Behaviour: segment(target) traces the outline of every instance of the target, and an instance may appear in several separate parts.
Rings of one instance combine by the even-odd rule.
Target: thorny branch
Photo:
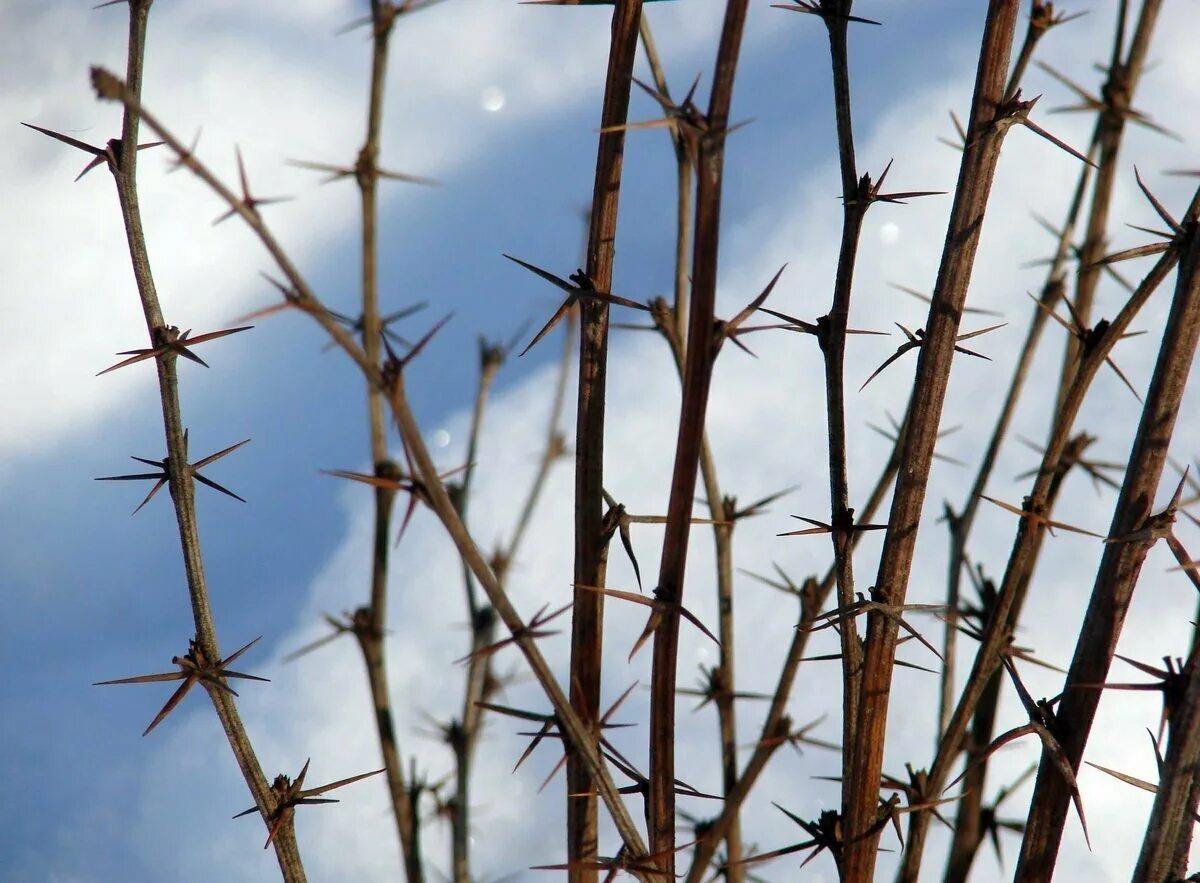
[[[151,0],[129,0],[129,30],[126,77],[120,91],[130,99],[124,106],[121,140],[110,165],[121,209],[132,266],[151,346],[156,347],[167,327],[156,290],[143,230],[136,181],[139,125],[143,118],[139,104],[145,53],[146,32]],[[206,660],[222,659],[210,604],[194,502],[193,473],[188,464],[186,432],[179,402],[175,350],[167,349],[155,357],[167,450],[164,466],[175,511],[194,622],[196,651]],[[269,824],[277,800],[263,772],[230,693],[203,680],[234,755],[263,818]],[[272,841],[283,878],[290,883],[303,883],[305,875],[292,825],[285,825]]]
[[[123,102],[163,139],[184,165],[240,214],[287,280],[286,297],[289,305],[310,315],[362,371],[368,381],[386,392],[388,404],[429,502],[461,555],[465,558],[493,608],[513,636],[531,670],[551,702],[565,738],[586,765],[626,847],[635,855],[647,855],[645,847],[598,750],[589,726],[577,714],[556,679],[489,564],[468,533],[431,458],[405,395],[402,372],[392,372],[387,378],[381,367],[370,362],[361,348],[340,323],[333,319],[258,214],[244,207],[239,197],[218,179],[187,147],[141,104],[120,79],[100,67],[92,68],[92,81],[99,98]]]

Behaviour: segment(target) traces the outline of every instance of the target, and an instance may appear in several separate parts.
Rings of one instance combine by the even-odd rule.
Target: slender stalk
[[[736,500],[722,495],[714,456],[705,433],[700,448],[700,475],[705,488],[705,496],[712,518],[716,565],[718,612],[718,638],[720,642],[720,658],[714,677],[714,701],[718,714],[718,730],[721,752],[723,794],[727,797],[736,789],[738,783],[734,663],[733,552],[732,545]],[[726,841],[726,878],[729,883],[745,880],[745,869],[740,863],[742,848],[739,819],[735,808],[724,837]],[[663,336],[667,339],[679,378],[683,381],[685,358],[683,341],[676,335],[674,322],[669,320],[660,326]]]
[[[1175,845],[1173,864],[1176,875],[1181,878],[1185,876],[1191,852],[1194,830],[1193,826],[1185,825],[1179,830]],[[1197,772],[1200,768],[1200,759],[1192,763],[1192,783],[1183,811],[1185,816],[1195,817],[1200,807],[1200,776]],[[1171,738],[1174,739],[1176,730],[1189,735],[1196,724],[1194,697],[1189,699],[1186,693],[1182,704],[1191,702],[1191,710],[1176,714],[1176,723],[1172,723]],[[1192,644],[1184,671],[1192,673],[1189,687],[1195,687],[1194,682],[1200,675],[1200,633],[1193,633]],[[1173,762],[1180,767],[1187,766],[1188,755],[1181,751],[1180,759]],[[1146,837],[1143,843],[1143,851],[1146,851],[1146,842],[1154,829],[1148,827]],[[1152,814],[1151,823],[1155,821]]]
[[[1063,266],[1069,250],[1070,240],[1090,175],[1090,167],[1084,165],[1058,245],[1039,298],[1040,306],[1034,305],[1028,330],[1003,404],[974,481],[959,513],[951,517],[951,540],[947,584],[948,615],[946,619],[944,653],[947,661],[942,676],[937,740],[940,745],[954,709],[956,699],[953,660],[956,653],[961,580],[966,561],[966,548],[978,509],[1024,388],[1047,317],[1046,311],[1054,308],[1064,294]],[[947,861],[946,883],[962,883],[983,837],[980,815],[987,764],[985,759],[971,767],[964,785],[964,797],[959,803],[954,829],[954,838]],[[906,850],[898,880],[915,881],[930,821],[929,814],[917,813],[910,818]],[[990,738],[1001,680],[996,672],[976,712],[972,744],[986,745]]]
[[[859,182],[856,167],[851,108],[847,35],[852,0],[838,0],[823,17],[829,39],[843,209],[842,234],[831,306],[823,334],[818,338],[824,355],[831,515],[831,523],[836,525],[853,518],[850,507],[845,416],[844,358],[854,271],[863,221],[869,204],[869,178]],[[840,626],[843,678],[843,745],[855,745],[862,678],[863,649],[855,618],[851,617]],[[854,573],[848,531],[834,530],[831,535],[837,576],[838,607],[849,608],[855,601]],[[842,752],[842,809],[845,813],[857,785],[849,752]]]
[[[931,463],[959,325],[1003,136],[1012,122],[1011,110],[1002,103],[1018,9],[1017,0],[990,0],[967,135],[944,251],[919,357],[911,409],[921,419],[910,421],[875,586],[890,605],[904,604]],[[854,744],[846,747],[852,757],[851,782],[864,785],[853,789],[844,819],[846,838],[842,880],[866,883],[873,878],[877,836],[865,835],[877,820],[878,801],[877,783],[880,779],[898,626],[890,618],[872,612],[868,617],[861,702]]]
[[[287,280],[288,304],[312,317],[360,369],[368,381],[388,391],[388,403],[403,440],[411,452],[421,484],[428,496],[429,503],[461,555],[465,557],[490,603],[514,639],[550,703],[566,744],[583,758],[626,849],[635,856],[646,856],[646,847],[598,751],[593,730],[576,713],[492,569],[463,524],[426,447],[404,391],[402,374],[385,381],[380,367],[370,362],[354,338],[332,317],[257,212],[251,210],[199,160],[191,154],[185,144],[148,111],[119,78],[102,68],[92,67],[92,83],[100,99],[120,101],[139,112],[141,118],[176,155],[182,165],[190,170],[244,220]],[[646,880],[646,873],[634,869],[634,876]]]
[[[1020,86],[1028,66],[1041,39],[1053,24],[1047,24],[1046,5],[1045,0],[1030,0],[1030,15],[1024,39],[1016,59],[1013,63],[1005,91],[1006,97],[1012,97]],[[1050,11],[1052,17],[1052,2]]]
[[[723,794],[728,795],[736,785],[738,775],[736,709],[734,695],[736,690],[734,628],[732,522],[736,502],[722,494],[715,460],[705,433],[700,452],[700,474],[712,520],[717,584],[718,630],[720,657],[713,682],[720,740]],[[685,360],[684,345],[687,324],[688,276],[691,254],[692,184],[695,164],[691,142],[677,124],[668,128],[676,156],[677,184],[674,283],[674,302],[670,312],[671,323],[662,329],[671,349],[677,372],[682,381]],[[726,835],[726,880],[730,883],[741,883],[745,878],[745,869],[740,863],[742,852],[740,821],[735,813]],[[641,24],[641,38],[655,85],[660,95],[669,99],[670,92],[647,19],[644,15]]]
[[[1071,242],[1091,177],[1092,165],[1083,164],[1040,295],[1041,307],[1033,306],[1027,335],[1018,357],[1005,399],[970,491],[960,511],[951,521],[951,549],[948,579],[947,603],[950,609],[944,636],[946,663],[942,678],[937,735],[939,740],[952,709],[954,681],[953,676],[957,629],[956,611],[958,606],[965,550],[983,492],[987,485],[1019,400],[1047,318],[1046,309],[1053,309],[1063,294],[1064,266],[1071,253]],[[1038,10],[1043,7],[1042,0],[1032,0],[1030,20],[1019,56],[1009,75],[1005,93],[1012,96],[1020,86],[1036,46],[1049,28],[1039,25]],[[1095,162],[1098,135],[1094,134],[1087,154],[1089,161]]]
[[[194,487],[188,464],[186,431],[181,411],[174,353],[169,351],[155,360],[166,440],[169,489],[174,505],[195,630],[195,641],[207,660],[221,659],[218,638],[211,611],[194,502]],[[129,0],[130,17],[125,88],[134,101],[125,105],[118,163],[110,166],[115,182],[135,281],[152,347],[166,328],[150,265],[141,218],[136,181],[140,114],[137,104],[142,82],[148,16],[152,0]],[[276,804],[276,797],[261,768],[231,695],[204,683],[238,765],[266,823]],[[306,879],[292,824],[286,824],[273,840],[279,868],[286,883],[302,883]]]
[[[355,631],[366,668],[387,783],[407,880],[416,883],[424,880],[415,810],[405,778],[403,755],[398,745],[388,685],[385,638],[387,618],[387,591],[392,511],[396,495],[393,490],[377,487],[374,494],[375,515],[368,628]],[[378,292],[378,162],[390,40],[396,14],[393,6],[381,0],[371,0],[372,57],[365,140],[355,168],[361,201],[361,235],[362,345],[366,358],[373,363],[380,362],[382,333]],[[367,391],[370,448],[376,476],[399,478],[399,469],[388,453],[383,395],[368,382]]]
[[[1077,256],[1080,264],[1076,277],[1076,290],[1094,291],[1101,268],[1097,263],[1104,247],[1103,234],[1112,197],[1115,165],[1124,129],[1114,127],[1114,113],[1103,112],[1096,119],[1088,155],[1100,169],[1092,191],[1085,238],[1093,243],[1080,248]],[[957,604],[966,544],[986,482],[1021,389],[1015,378],[970,496],[952,532],[948,601],[953,615],[947,623],[947,658],[952,654],[957,629],[953,613]],[[965,879],[982,838],[979,813],[988,765],[987,758],[971,767],[964,782],[965,795],[959,806],[954,839],[948,859],[946,883],[958,883]],[[1031,358],[1048,310],[1064,292],[1059,273],[1067,254],[1092,168],[1084,166],[1041,297],[1042,308],[1035,307],[1029,334],[1016,371],[1023,374]],[[972,729],[972,745],[980,749],[991,741],[1003,674],[996,669],[979,703]],[[926,814],[915,814],[910,821],[910,838],[901,880],[915,880],[930,819]],[[1157,15],[1157,6],[1143,7],[1131,58],[1143,56],[1151,30],[1145,26],[1147,16]],[[1126,3],[1120,3],[1111,56],[1119,66],[1123,50]],[[1015,628],[1040,545],[1035,549],[1013,605],[1010,620]],[[944,730],[954,701],[951,680],[944,674],[938,738]],[[1010,94],[1019,84],[1018,73],[1029,59],[1023,50],[1010,78]],[[1125,81],[1131,93],[1139,81],[1142,61]],[[1047,512],[1052,511],[1060,484],[1054,485],[1047,499]],[[1027,46],[1039,17],[1031,14]],[[1068,359],[1078,357],[1073,337],[1068,348]],[[1074,368],[1063,373],[1060,383],[1066,383],[1074,374]],[[1066,386],[1060,386],[1057,405],[1061,409]]]
[[[680,419],[656,598],[668,604],[682,605],[692,505],[698,470],[713,362],[722,339],[714,340],[714,313],[718,258],[720,211],[725,141],[734,80],[748,4],[747,0],[728,0],[721,36],[708,112],[699,137],[691,299]],[[659,617],[654,636],[651,694],[649,799],[648,806],[650,848],[662,873],[673,877],[675,865],[674,744],[679,618],[677,608]]]
[[[1156,795],[1133,879],[1134,883],[1157,883],[1164,880],[1181,880],[1186,877],[1194,814],[1196,807],[1196,772],[1200,767],[1200,641],[1193,641],[1191,652],[1182,670],[1188,674],[1187,687],[1171,717],[1169,741],[1160,771]]]
[[[502,554],[504,561],[511,562],[517,555],[532,519],[533,514],[545,488],[549,473],[555,462],[566,454],[564,437],[560,427],[566,399],[567,382],[572,364],[571,356],[574,348],[576,323],[574,317],[569,315],[554,389],[544,445],[536,472],[513,529],[510,539]]]
[[[607,362],[609,307],[602,300],[584,299],[580,302],[580,348],[575,447],[575,549],[574,576],[576,585],[600,587],[605,585],[607,550],[603,521],[604,418]],[[632,78],[643,0],[617,0],[614,7],[589,227],[586,273],[597,290],[611,291],[624,142]],[[602,650],[603,594],[575,587],[573,597],[570,692],[573,706],[589,726],[600,718]],[[568,861],[573,864],[594,862],[597,855],[597,804],[592,794],[596,788],[582,759],[568,751],[567,770],[567,821]],[[594,883],[599,870],[576,867],[568,872],[571,883]]]
[[[1117,33],[1110,60],[1107,79],[1102,88],[1104,107],[1097,122],[1097,139],[1099,143],[1098,170],[1083,242],[1080,248],[1078,269],[1075,282],[1074,308],[1081,322],[1088,325],[1101,271],[1100,261],[1106,248],[1109,214],[1118,168],[1119,152],[1134,93],[1144,69],[1151,39],[1161,5],[1161,0],[1144,0],[1128,53],[1124,54],[1124,37],[1127,0],[1121,0],[1118,7]],[[1059,391],[1060,404],[1078,363],[1078,342],[1071,337],[1067,342]]]
[[[961,750],[972,718],[989,688],[990,678],[999,667],[1001,655],[1011,640],[1013,615],[1044,534],[1044,525],[1022,518],[1019,524],[993,610],[959,701],[949,722],[928,775],[929,794],[939,794],[947,782]],[[1085,354],[1058,415],[1025,507],[1031,513],[1044,514],[1053,489],[1061,479],[1060,469],[1074,424],[1090,386],[1115,344],[1127,330],[1137,313],[1178,262],[1177,252],[1169,251],[1163,255],[1132,294],[1102,339]],[[902,879],[916,880],[921,856],[911,850],[902,869]]]
[[[528,634],[526,625],[513,607],[496,576],[471,538],[456,511],[431,459],[406,397],[402,375],[392,384],[390,402],[402,437],[408,445],[431,504],[459,551],[471,564],[472,570],[500,618],[506,626],[553,707],[559,729],[571,750],[582,758],[625,846],[635,856],[647,855],[646,849],[598,750],[593,725],[580,717],[557,682],[534,640]],[[645,873],[635,872],[636,876],[645,880]]]
[[[676,157],[677,180],[676,193],[676,233],[674,255],[674,302],[672,310],[674,338],[682,345],[687,333],[687,305],[690,283],[691,247],[693,200],[693,179],[695,171],[695,160],[692,141],[688,140],[679,126],[668,127]],[[670,99],[670,92],[664,71],[647,18],[643,15],[640,26],[640,35],[655,86],[661,96]]]
[[[478,603],[473,575],[467,561],[460,556],[468,614],[471,627],[471,643],[460,717],[445,729],[446,738],[455,756],[455,791],[451,824],[451,869],[455,883],[470,883],[470,773],[483,710],[478,703],[483,702],[490,673],[490,658],[487,654],[475,655],[494,641],[496,618],[490,607],[481,607]],[[468,434],[465,472],[452,498],[461,518],[466,521],[484,416],[491,389],[506,356],[506,348],[490,344],[481,337],[479,342],[480,371]],[[493,562],[502,581],[505,569]]]
[[[486,701],[491,675],[491,655],[474,655],[493,641],[496,619],[491,607],[483,606],[472,614],[472,657],[468,662],[466,682],[459,732],[452,731],[456,764],[455,812],[452,817],[452,866],[457,880],[460,874],[469,883],[470,818],[469,783],[472,762],[482,729],[484,710],[480,703]],[[564,406],[575,341],[575,320],[571,315],[567,321],[567,328],[552,399],[546,439],[536,472],[508,543],[493,556],[492,566],[502,587],[506,585],[509,565],[516,556],[535,509],[545,487],[551,467],[564,454],[564,441],[559,427]],[[468,445],[468,461],[473,464],[481,427],[489,362],[486,353]],[[460,513],[465,513],[469,489],[468,478],[473,470],[469,467],[460,490],[458,502]],[[469,578],[473,580],[468,563],[463,560]]]
[[[685,883],[699,883],[707,878],[707,870],[717,847],[778,747],[785,743],[792,730],[792,721],[786,711],[792,690],[811,635],[810,625],[819,614],[835,585],[837,569],[835,562],[819,583],[814,581],[802,590],[800,620],[796,627],[784,661],[758,741],[735,786],[727,795],[720,814],[708,827],[705,835],[698,843]],[[899,455],[903,437],[901,432],[871,494],[862,509],[862,520],[870,522],[882,505],[899,469]],[[864,534],[855,531],[850,540],[851,553]]]
[[[1150,518],[1153,499],[1167,461],[1167,453],[1200,334],[1200,226],[1196,223],[1200,202],[1199,190],[1187,212],[1184,231],[1171,251],[1181,252],[1175,295],[1165,327],[1159,354],[1108,537],[1121,538],[1144,527]],[[1057,714],[1056,737],[1073,769],[1079,766],[1100,698],[1100,691],[1079,686],[1105,682],[1140,569],[1154,540],[1113,541],[1106,545]],[[1037,778],[1015,880],[1022,881],[1045,880],[1054,866],[1071,794],[1061,775],[1044,757]],[[1173,855],[1174,838],[1160,850],[1151,847],[1139,862],[1138,873],[1147,873]],[[1190,787],[1172,785],[1166,799],[1178,801],[1178,793]],[[1184,822],[1162,819],[1163,823],[1176,826]]]

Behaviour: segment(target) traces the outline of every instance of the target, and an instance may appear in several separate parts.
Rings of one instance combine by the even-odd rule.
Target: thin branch
[[[1003,102],[1005,85],[1019,3],[1015,0],[991,0],[988,9],[964,151],[946,241],[919,358],[911,409],[920,419],[909,424],[901,457],[904,468],[899,474],[875,585],[891,605],[904,604],[926,487],[962,313],[1003,137],[1022,106]],[[872,614],[868,619],[862,695],[855,743],[846,747],[853,759],[850,782],[877,782],[881,776],[897,627],[888,617]],[[873,879],[877,838],[861,836],[872,827],[877,815],[877,794],[864,787],[855,791],[845,816],[847,838],[843,881],[867,883]]]
[[[110,164],[116,186],[134,275],[150,340],[153,347],[166,327],[151,270],[143,229],[136,183],[136,170],[139,123],[146,118],[139,105],[150,0],[129,0],[130,17],[126,77],[118,92],[125,98],[119,163]],[[186,434],[179,401],[175,357],[169,352],[155,359],[167,450],[165,468],[174,505],[194,623],[197,649],[206,660],[222,659],[210,604],[194,502],[194,489],[188,464]],[[276,800],[244,728],[232,696],[227,691],[213,688],[208,691],[240,770],[266,822]],[[281,872],[286,883],[303,883],[305,875],[292,827],[286,824],[273,841]]]

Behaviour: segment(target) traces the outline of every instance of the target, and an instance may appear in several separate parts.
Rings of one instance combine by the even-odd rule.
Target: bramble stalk
[[[1142,564],[1158,536],[1143,537],[1137,532],[1151,529],[1156,522],[1151,508],[1167,459],[1167,454],[1200,334],[1200,191],[1196,192],[1168,254],[1178,255],[1179,267],[1175,295],[1165,326],[1159,354],[1108,536],[1112,541],[1106,545],[1057,713],[1058,728],[1055,734],[1072,769],[1078,769],[1100,699],[1100,692],[1080,685],[1104,683]],[[1061,775],[1044,756],[1037,778],[1015,880],[1023,881],[1045,880],[1054,866],[1071,795]],[[1147,850],[1138,866],[1139,875],[1160,866],[1174,851],[1174,840],[1165,851]],[[1177,789],[1163,799],[1176,800]]]
[[[430,505],[475,576],[494,610],[513,638],[550,703],[565,743],[582,758],[626,848],[633,856],[646,856],[646,848],[598,750],[592,726],[584,723],[571,704],[492,569],[466,529],[431,458],[407,399],[401,371],[386,372],[368,360],[355,339],[332,317],[258,213],[250,209],[129,91],[120,79],[100,67],[92,67],[92,84],[99,98],[121,102],[134,109],[186,167],[243,219],[286,279],[286,304],[312,317],[360,369],[368,382],[385,391],[391,412],[415,465],[418,479]],[[634,868],[633,874],[643,881],[648,875]]]
[[[385,773],[408,883],[421,883],[424,879],[416,812],[404,772],[404,762],[397,740],[388,685],[385,642],[388,595],[387,590],[391,520],[396,491],[379,486],[374,489],[375,513],[368,626],[355,631],[367,673]],[[374,363],[380,362],[382,337],[378,291],[378,197],[380,138],[390,39],[398,11],[392,4],[378,0],[371,1],[372,55],[366,134],[354,171],[361,198],[362,347],[367,359]],[[379,390],[367,384],[370,445],[374,474],[380,478],[398,480],[401,471],[388,452],[383,397]]]
[[[1095,137],[1099,145],[1098,169],[1090,210],[1080,251],[1073,304],[1080,321],[1086,325],[1089,321],[1101,270],[1100,262],[1107,242],[1108,219],[1118,167],[1119,152],[1125,126],[1130,116],[1132,97],[1143,72],[1162,0],[1144,0],[1127,55],[1124,48],[1127,0],[1119,0],[1116,35],[1108,68],[1108,77],[1101,91],[1103,106],[1098,119]],[[1059,403],[1065,394],[1078,361],[1078,342],[1072,338],[1067,341],[1059,390]]]
[[[1005,133],[1022,111],[1020,105],[1005,105],[1004,98],[1010,52],[1019,6],[1017,0],[990,0],[964,152],[942,258],[918,360],[911,410],[922,418],[909,423],[875,587],[889,605],[904,604],[927,483],[960,322],[993,179]],[[868,618],[861,700],[854,744],[846,747],[852,758],[851,782],[864,784],[854,790],[844,818],[845,841],[842,880],[869,883],[874,875],[877,835],[867,835],[878,819],[878,794],[875,784],[880,780],[898,625],[888,617],[872,612]]]
[[[1070,240],[1082,206],[1082,199],[1092,168],[1084,166],[1041,296],[1007,398],[969,497],[952,529],[948,602],[956,608],[966,545],[981,497],[1017,401],[1047,313],[1066,293],[1061,268],[1071,250]],[[980,816],[983,786],[989,764],[986,757],[969,770],[955,825],[955,835],[947,865],[947,883],[964,881],[982,839]],[[1103,233],[1112,196],[1115,164],[1123,134],[1123,127],[1115,127],[1113,113],[1103,112],[1097,116],[1088,154],[1100,169],[1092,188],[1086,237],[1094,237],[1098,228]],[[972,745],[979,751],[991,740],[1003,674],[996,669],[980,699],[972,728]],[[1113,268],[1098,263],[1105,242],[1101,239],[1074,251],[1079,264],[1075,288],[1094,291],[1101,271]],[[910,836],[900,880],[915,880],[929,817],[918,813],[910,820]],[[1145,53],[1158,4],[1146,4],[1139,19],[1135,44],[1130,51],[1130,63]],[[1030,556],[1030,564],[1016,592],[1009,619],[1015,629],[1040,549],[1040,540]],[[1123,50],[1125,23],[1125,3],[1120,4],[1111,55],[1119,63]],[[944,679],[938,738],[944,732],[953,701],[949,682]],[[1142,63],[1127,68],[1128,99],[1139,81]],[[1053,483],[1045,501],[1047,514],[1053,511],[1061,481]],[[1072,337],[1068,346],[1068,359],[1078,358],[1076,343]],[[1061,409],[1067,389],[1060,386],[1057,405]],[[1074,367],[1064,372],[1060,382],[1065,383],[1074,375]],[[1015,68],[1009,84],[1010,93],[1017,85]],[[954,635],[954,618],[947,623],[947,635]],[[1037,18],[1031,15],[1030,32]],[[947,657],[954,643],[947,642]]]
[[[736,786],[738,776],[734,654],[735,643],[734,608],[733,520],[737,501],[722,494],[717,467],[705,433],[700,452],[700,474],[712,521],[717,587],[718,631],[720,658],[712,676],[713,700],[717,710],[722,772],[722,794],[729,795]],[[674,271],[674,301],[660,330],[669,345],[678,375],[683,378],[689,285],[691,218],[693,204],[694,144],[677,124],[668,127],[676,159],[676,239]],[[746,878],[742,864],[742,843],[739,819],[735,813],[726,832],[726,883],[740,883]],[[656,89],[663,98],[670,100],[670,92],[647,20],[642,16],[641,37]]]
[[[603,470],[609,307],[603,300],[585,298],[580,301],[580,346],[575,447],[575,545],[570,678],[571,704],[589,727],[600,718],[604,594],[577,586],[605,586],[607,547],[603,519]],[[596,291],[611,292],[615,240],[625,135],[633,66],[636,54],[643,0],[616,0],[614,7],[588,236],[586,273]],[[571,751],[567,755],[567,834],[569,863],[594,862],[597,856],[598,822],[595,786],[586,764]],[[568,872],[571,883],[595,883],[599,870],[575,867]]]
[[[208,660],[222,659],[205,576],[194,498],[194,487],[188,459],[186,432],[179,401],[175,351],[169,350],[155,360],[167,450],[166,469],[176,516],[198,648]],[[167,331],[154,281],[144,235],[136,181],[140,114],[137,100],[141,90],[148,16],[152,0],[128,0],[130,18],[125,89],[134,100],[125,104],[121,141],[116,163],[110,162],[122,215],[135,280],[152,348]],[[262,770],[231,694],[204,682],[231,749],[265,823],[276,806],[277,799]],[[285,824],[272,841],[282,875],[286,883],[302,883],[306,879],[292,824]]]
[[[679,607],[682,603],[692,504],[698,470],[713,363],[722,338],[714,338],[714,314],[724,153],[733,85],[748,4],[747,0],[728,0],[721,34],[708,112],[698,133],[697,181],[692,284],[681,410],[656,598],[675,608],[658,617],[654,638],[651,693],[649,798],[648,807],[650,848],[656,864],[666,876],[675,876],[675,784],[674,755],[676,684],[678,656]]]

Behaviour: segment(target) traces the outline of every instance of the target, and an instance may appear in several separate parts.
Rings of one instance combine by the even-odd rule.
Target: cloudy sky
[[[92,376],[145,339],[111,183],[102,169],[72,185],[86,158],[17,124],[30,121],[97,144],[118,133],[119,110],[95,103],[85,82],[88,64],[124,68],[125,10],[0,0],[0,116],[11,129],[0,150],[4,322],[0,323],[0,578],[9,612],[0,621],[3,804],[0,879],[15,881],[261,881],[278,875],[255,823],[229,821],[249,800],[207,703],[195,695],[146,740],[138,735],[166,697],[166,688],[90,688],[92,681],[157,670],[186,647],[191,621],[167,495],[130,519],[143,490],[91,480],[126,470],[129,455],[162,457],[162,433],[151,367]],[[499,257],[507,251],[566,275],[579,263],[580,210],[589,198],[610,13],[602,9],[544,9],[495,0],[448,0],[396,29],[382,153],[386,166],[441,179],[443,187],[387,189],[381,231],[385,307],[430,301],[414,332],[453,309],[457,316],[411,371],[413,402],[443,464],[461,462],[478,333],[504,339],[555,308],[555,292]],[[263,635],[244,667],[273,681],[243,690],[242,713],[267,772],[296,771],[311,755],[313,780],[337,779],[376,766],[377,745],[358,653],[347,641],[285,667],[280,658],[320,633],[319,614],[362,604],[367,584],[371,494],[319,474],[317,469],[367,466],[363,396],[356,372],[302,317],[281,316],[204,351],[212,369],[181,364],[181,390],[193,450],[203,454],[250,437],[254,441],[211,471],[249,503],[200,491],[198,506],[215,612],[224,647]],[[200,157],[229,177],[240,145],[256,194],[295,196],[265,215],[328,305],[354,311],[356,195],[350,184],[324,187],[285,159],[350,163],[362,139],[368,48],[361,35],[332,36],[367,5],[359,0],[158,0],[151,18],[144,101],[186,139],[201,129]],[[734,115],[755,120],[729,143],[719,311],[732,313],[788,262],[772,300],[778,309],[808,317],[826,311],[840,224],[826,43],[819,22],[753,3]],[[820,361],[808,338],[759,339],[756,361],[731,348],[719,360],[709,427],[725,488],[745,500],[799,484],[772,513],[738,528],[737,563],[764,572],[776,560],[798,579],[828,567],[827,543],[774,537],[800,515],[827,511]],[[855,8],[887,26],[854,29],[851,46],[859,162],[904,190],[952,188],[958,154],[936,142],[969,101],[983,4],[865,0]],[[1060,218],[1076,162],[1020,129],[1007,140],[969,302],[1001,311],[1012,324],[978,342],[995,361],[963,360],[949,392],[945,453],[976,463],[1042,273],[1020,265],[1052,248],[1029,212]],[[222,205],[157,151],[143,154],[140,185],[152,261],[168,321],[200,334],[270,301],[266,258],[237,222],[211,226]],[[419,732],[424,712],[444,719],[458,707],[464,612],[457,560],[431,516],[421,513],[400,548],[392,577],[391,671],[403,747],[436,777],[451,768],[449,753]],[[661,340],[626,333],[611,348],[606,484],[635,513],[661,511],[668,489],[678,385]],[[1199,165],[1200,28],[1188,3],[1164,10],[1140,106],[1184,136],[1181,143],[1131,130],[1122,161],[1114,221],[1154,222],[1132,183],[1135,161],[1167,206],[1183,210],[1189,182],[1161,172]],[[491,723],[475,777],[475,869],[488,879],[561,858],[562,846],[541,833],[561,816],[562,782],[534,793],[555,758],[548,750],[510,776],[519,745],[508,721]],[[482,441],[471,527],[485,548],[507,533],[535,464],[560,342],[557,335],[503,370]],[[923,306],[885,284],[932,287],[949,199],[872,209],[857,278],[852,322],[871,329],[923,323]],[[630,139],[614,290],[641,300],[667,292],[671,276],[673,158],[665,135],[646,132]],[[398,857],[382,784],[373,780],[342,793],[343,803],[300,815],[299,835],[311,879],[394,880]],[[1066,827],[1060,879],[1127,878],[1151,798],[1086,769],[1080,778],[1096,851],[1089,853],[1074,819]],[[1022,641],[1063,664],[1100,555],[1099,544],[1069,535],[1046,544]],[[746,808],[746,832],[764,850],[798,838],[771,799],[808,818],[834,803],[833,755],[780,753]],[[569,592],[571,475],[559,468],[511,580],[514,600],[525,614]],[[1121,651],[1140,659],[1186,654],[1195,598],[1158,548],[1146,567]],[[739,687],[770,690],[795,610],[748,579],[737,584]],[[675,88],[710,68],[722,9],[718,0],[680,0],[648,10]],[[903,360],[850,401],[852,502],[865,498],[889,445],[866,425],[900,410],[915,360]],[[1153,779],[1153,760],[1142,731],[1159,714],[1154,699],[1118,695],[1104,702],[1088,759]],[[933,680],[904,670],[897,677],[887,768],[927,764],[932,743]],[[1094,86],[1117,4],[1096,0],[1088,16],[1048,36],[1043,57]],[[945,538],[933,518],[943,497],[961,505],[971,471],[938,465],[910,597],[934,602],[943,583]],[[1080,426],[1099,435],[1098,458],[1126,457],[1136,405],[1114,376],[1100,375]],[[679,768],[702,791],[719,788],[715,716],[681,717]],[[642,618],[611,604],[607,696],[649,676],[649,656],[623,661]],[[797,721],[831,714],[818,734],[837,739],[835,669],[805,668],[790,709]],[[1136,323],[1152,333],[1122,346],[1119,360],[1136,387],[1147,386],[1170,283]],[[1104,532],[1114,498],[1074,478],[1062,517]],[[1026,94],[1046,93],[1036,116],[1081,147],[1091,122],[1044,112],[1071,97],[1038,71]],[[694,611],[713,623],[711,543],[697,532],[687,593]],[[999,571],[1015,524],[1002,512],[981,512],[974,554]],[[847,371],[855,387],[895,348],[896,338],[853,341]],[[1018,445],[1003,456],[991,490],[1016,502],[1026,490],[1013,476],[1035,464]],[[1200,432],[1194,389],[1177,430],[1175,454],[1190,461]],[[643,572],[651,584],[661,533],[649,526],[634,532]],[[1019,414],[1021,432],[1044,437],[1047,401],[1030,399]],[[1024,743],[996,757],[997,775],[1015,775],[1037,755]],[[685,631],[680,681],[715,654]],[[1056,378],[1062,343],[1051,328],[1035,369]],[[446,832],[431,824],[426,854],[445,867]],[[1027,672],[1035,696],[1057,693],[1057,675]],[[765,866],[766,879],[794,879],[797,861]],[[1120,305],[1116,288],[1102,286],[1099,309],[1110,316]],[[610,583],[629,587],[633,572],[615,555]],[[744,708],[741,738],[751,741],[762,710]],[[544,650],[564,673],[566,641],[550,639]],[[539,706],[536,687],[519,684],[508,699]],[[863,543],[859,572],[872,573],[879,544]],[[805,868],[810,880],[834,879],[824,857]],[[636,691],[625,711],[644,721],[648,695]],[[979,861],[978,880],[1001,878],[990,854]],[[1114,248],[1138,244],[1140,233],[1116,227]],[[655,108],[638,96],[632,115],[648,119]],[[930,874],[945,838],[932,839]]]

